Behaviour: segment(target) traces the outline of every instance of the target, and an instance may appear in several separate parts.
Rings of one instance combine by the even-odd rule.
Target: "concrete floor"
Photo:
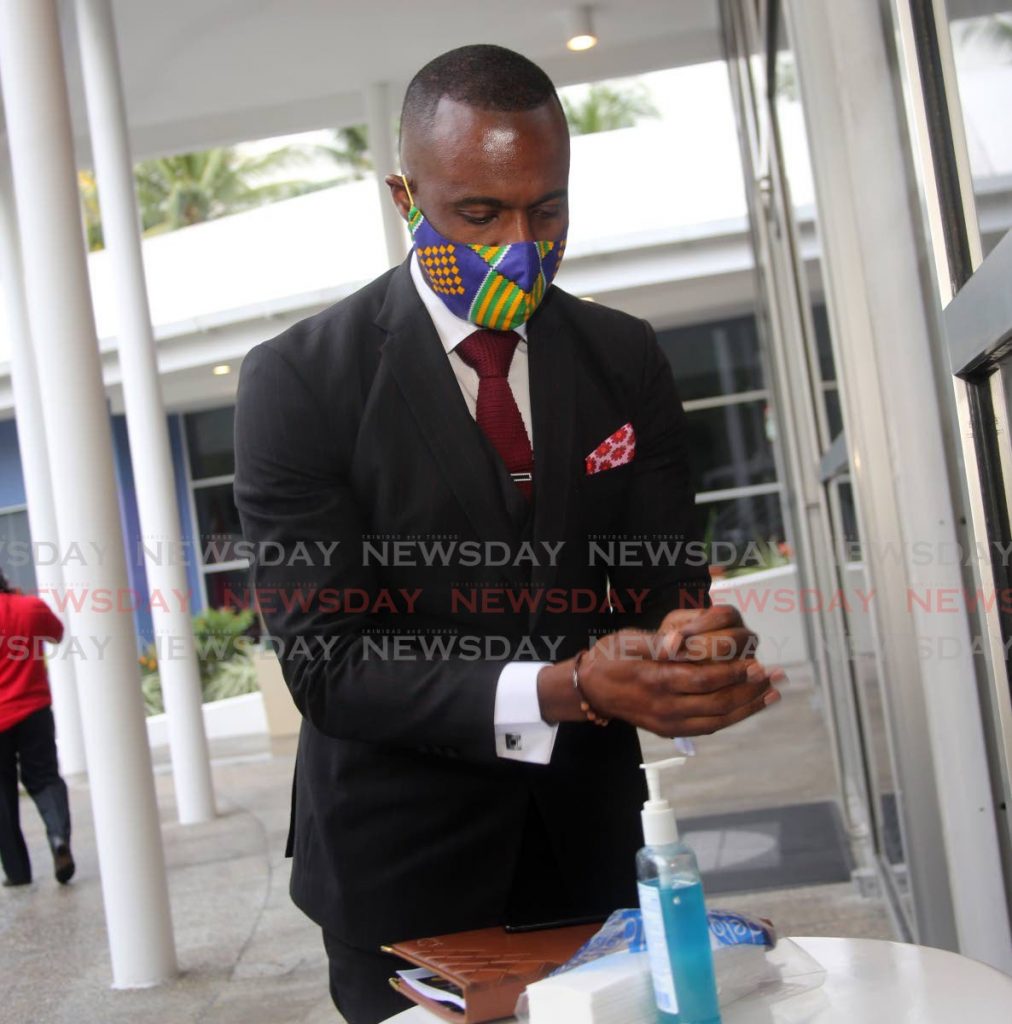
[[[156,781],[166,854],[180,974],[172,983],[141,991],[112,991],[86,779],[69,779],[78,872],[71,884],[62,888],[53,879],[44,833],[33,805],[23,797],[22,814],[37,881],[24,889],[0,890],[0,1023],[5,1024],[259,1024],[330,1024],[341,1021],[327,995],[326,962],[318,929],[288,901],[289,862],[284,858],[294,742],[256,740],[213,743],[214,775],[220,815],[214,822],[197,826],[178,826],[165,752],[156,752]],[[673,793],[681,813],[704,813],[830,798],[835,790],[828,743],[814,692],[805,673],[795,672],[782,702],[734,729],[699,741],[699,755]],[[893,937],[885,910],[878,901],[860,898],[850,883],[720,897],[720,905],[771,916],[782,934]],[[646,757],[670,754],[667,742],[645,738]]]
[[[675,773],[668,773],[668,796],[680,817],[726,813],[757,808],[835,799],[837,790],[830,735],[826,727],[820,694],[815,689],[810,665],[789,666],[787,682],[780,688],[782,701],[729,729],[693,740],[698,754]],[[671,757],[677,753],[671,741],[641,732],[641,744],[646,761]]]

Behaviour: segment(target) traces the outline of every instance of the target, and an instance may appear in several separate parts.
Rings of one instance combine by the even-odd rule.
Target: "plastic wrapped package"
[[[562,1016],[578,1024],[653,1024],[657,1016],[641,915],[637,908],[615,911],[592,938],[564,965],[527,989],[518,1000],[515,1015],[523,1024],[555,1024]],[[757,993],[769,1004],[821,986],[826,971],[790,939],[778,942],[771,922],[728,911],[715,909],[707,912],[720,1007]]]

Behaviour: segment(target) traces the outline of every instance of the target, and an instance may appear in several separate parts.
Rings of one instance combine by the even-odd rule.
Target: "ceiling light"
[[[568,26],[566,46],[572,51],[582,51],[587,50],[597,45],[598,39],[594,31],[590,6],[581,6],[571,10],[568,15]]]
[[[229,374],[231,369],[229,364],[221,364],[213,366],[212,371],[213,375],[224,375]]]

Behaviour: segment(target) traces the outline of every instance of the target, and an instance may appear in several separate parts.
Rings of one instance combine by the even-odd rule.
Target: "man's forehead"
[[[482,108],[444,96],[439,101],[430,119],[414,128],[407,140],[412,150],[426,150],[463,147],[478,148],[493,156],[501,156],[522,147],[526,142],[568,147],[568,131],[564,117],[557,103],[549,102],[530,110],[507,111]]]

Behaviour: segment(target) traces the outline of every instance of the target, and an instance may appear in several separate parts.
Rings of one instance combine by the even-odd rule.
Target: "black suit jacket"
[[[551,287],[527,327],[535,467],[533,504],[529,508],[469,413],[444,350],[404,263],[344,300],[252,349],[241,364],[235,422],[235,497],[245,538],[260,547],[251,571],[268,631],[276,640],[286,681],[302,716],[287,853],[293,856],[291,896],[313,920],[353,945],[368,949],[390,941],[501,923],[529,801],[536,801],[573,898],[587,913],[635,904],[634,852],[642,843],[639,814],[645,791],[636,729],[617,719],[606,728],[563,722],[548,766],[497,757],[493,725],[495,693],[506,647],[523,659],[562,660],[588,644],[593,636],[632,624],[652,629],[672,607],[708,601],[708,570],[688,553],[658,560],[635,554],[606,565],[609,539],[671,540],[700,539],[685,445],[685,418],[668,363],[647,323]],[[629,421],[637,434],[636,458],[626,465],[587,476],[584,456]],[[470,553],[443,559],[420,554],[416,541],[470,542]],[[542,547],[538,565],[523,557],[523,542],[564,542],[553,561]],[[607,611],[607,582],[619,597],[615,610]],[[501,565],[472,564],[477,549]]]

